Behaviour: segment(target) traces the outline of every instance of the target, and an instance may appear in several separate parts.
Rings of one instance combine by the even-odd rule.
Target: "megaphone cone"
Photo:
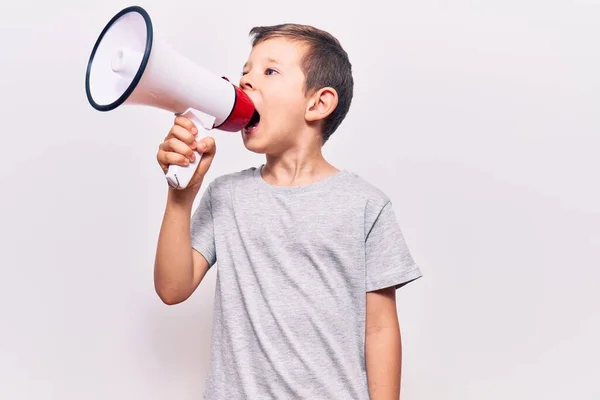
[[[117,13],[103,29],[94,46],[87,65],[85,84],[87,99],[97,111],[110,111],[122,105],[143,105],[155,107],[190,118],[198,128],[197,140],[202,139],[203,134],[214,128],[235,133],[247,125],[255,113],[255,107],[251,100],[239,87],[195,64],[175,51],[156,36],[149,14],[140,6],[130,6]],[[201,159],[201,153],[196,152],[195,161],[186,166],[171,165],[166,175],[169,186],[180,189],[186,188]]]

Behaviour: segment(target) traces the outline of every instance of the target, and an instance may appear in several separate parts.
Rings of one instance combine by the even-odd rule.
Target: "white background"
[[[138,1],[153,17],[156,33],[193,61],[214,72],[237,81],[249,51],[248,31],[255,25],[294,22],[313,24],[336,34],[350,54],[356,80],[355,99],[347,119],[323,150],[335,166],[355,171],[390,195],[406,239],[425,276],[397,292],[404,347],[403,400],[599,399],[600,277],[600,114],[600,4],[596,1],[373,1],[350,4],[345,1]],[[149,108],[125,106],[107,114],[95,111],[86,100],[84,86],[86,62],[100,30],[117,11],[133,3],[109,0],[92,2],[73,1],[3,2],[0,8],[0,134],[2,195],[0,199],[0,399],[199,399],[208,365],[215,271],[211,270],[196,293],[185,303],[172,307],[162,304],[154,291],[152,272],[156,242],[165,203],[166,182],[154,156],[173,119],[169,113]],[[263,162],[263,156],[246,151],[238,134],[216,131],[218,153],[206,181]]]

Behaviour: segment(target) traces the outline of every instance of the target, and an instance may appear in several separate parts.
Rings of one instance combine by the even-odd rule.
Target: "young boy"
[[[187,165],[195,148],[204,153],[194,177],[185,191],[170,188],[156,253],[155,286],[159,297],[167,304],[183,303],[195,290],[211,266],[218,262],[210,370],[203,398],[214,400],[309,399],[358,400],[399,399],[401,366],[401,342],[394,291],[422,274],[410,255],[387,196],[352,172],[335,168],[325,160],[320,150],[348,113],[353,93],[351,65],[339,42],[328,33],[309,26],[288,24],[251,29],[252,48],[239,85],[254,102],[261,119],[240,132],[246,149],[266,155],[266,164],[218,177],[209,184],[194,215],[190,210],[216,152],[215,140],[209,137],[196,144],[193,136],[198,133],[191,121],[178,116],[156,156],[165,173],[169,164]]]

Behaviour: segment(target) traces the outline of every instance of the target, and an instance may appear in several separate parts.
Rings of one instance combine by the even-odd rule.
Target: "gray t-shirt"
[[[399,287],[420,277],[421,271],[412,258],[395,217],[390,198],[354,173],[344,170],[315,183],[293,187],[280,187],[269,184],[262,177],[260,166],[221,176],[212,181],[205,191],[191,221],[191,245],[207,259],[211,268],[216,262],[217,272],[210,368],[203,398],[211,400],[324,399],[369,400],[365,360],[366,292],[391,286]]]

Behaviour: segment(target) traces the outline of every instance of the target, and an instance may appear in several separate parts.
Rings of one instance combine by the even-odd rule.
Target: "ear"
[[[326,87],[316,91],[316,92],[309,98],[305,114],[305,119],[310,122],[312,122],[325,119],[328,116],[334,111],[338,104],[338,95],[336,90],[330,87]]]

